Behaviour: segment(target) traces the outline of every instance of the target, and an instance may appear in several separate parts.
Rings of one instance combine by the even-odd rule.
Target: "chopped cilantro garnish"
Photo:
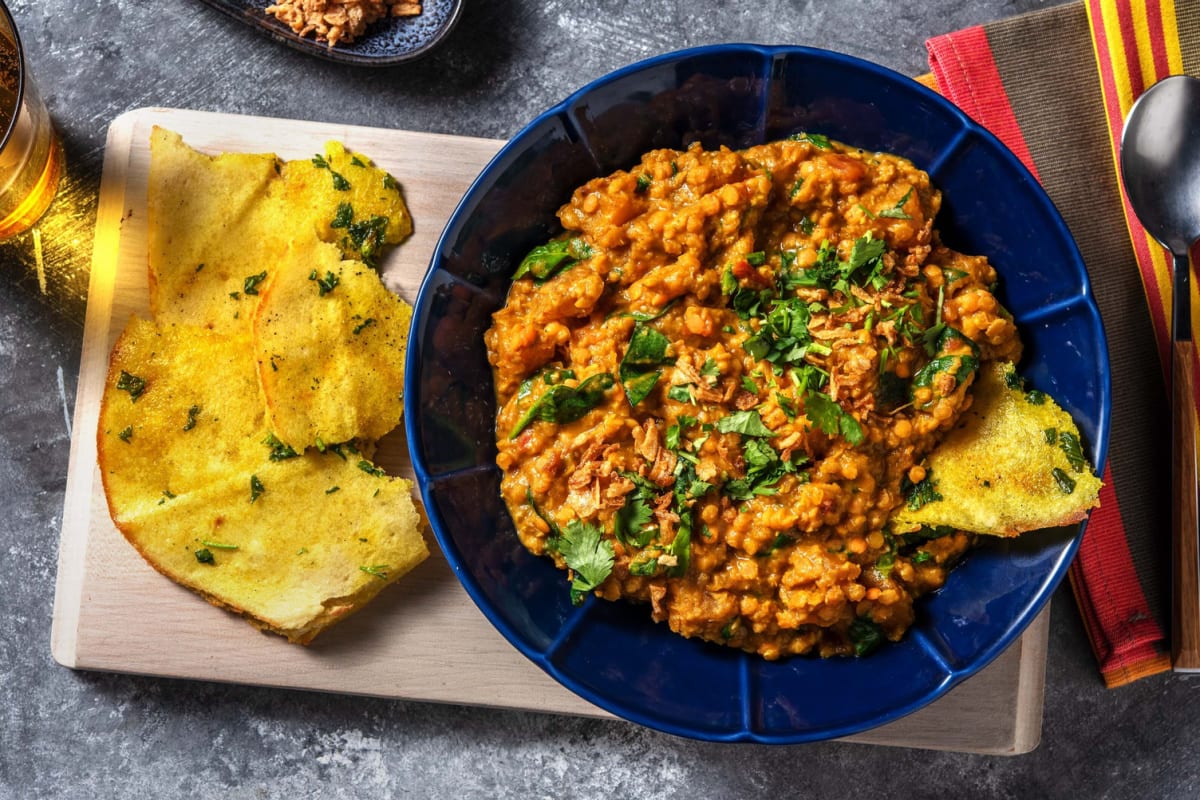
[[[574,575],[570,591],[572,603],[577,604],[582,602],[585,595],[599,586],[610,575],[614,561],[614,552],[611,542],[603,538],[600,528],[576,519],[567,524],[561,535],[554,538],[549,545],[560,554]]]
[[[182,430],[185,431],[189,431],[193,429],[197,422],[197,418],[202,408],[198,405],[192,405],[187,412],[187,418]]]
[[[736,412],[720,419],[716,425],[718,431],[724,433],[736,432],[748,437],[772,437],[777,435],[765,426],[757,410],[751,409]]]
[[[367,327],[375,323],[375,318],[367,318],[359,324],[354,327],[352,331],[352,335],[358,335]]]
[[[247,295],[258,295],[258,285],[267,278],[267,272],[263,271],[254,275],[247,276],[244,281],[243,293]]]
[[[808,142],[821,149],[826,150],[830,149],[831,145],[830,141],[827,136],[820,134],[804,132],[799,132],[788,137],[791,141]]]
[[[130,442],[131,438],[133,434],[133,427],[130,425],[125,428],[117,434],[118,438],[127,443]]]
[[[943,496],[936,491],[936,485],[930,472],[920,482],[913,484],[906,479],[903,481],[907,508],[913,511],[917,511],[928,503],[942,500]]]
[[[1059,435],[1059,443],[1060,447],[1066,456],[1069,464],[1074,472],[1082,472],[1086,464],[1086,460],[1083,454],[1081,444],[1079,438],[1073,433],[1069,431],[1062,431]]]
[[[250,480],[250,502],[253,503],[264,493],[265,487],[257,475],[251,475]]]
[[[1056,467],[1052,469],[1052,476],[1061,491],[1065,494],[1072,494],[1076,487],[1076,481],[1060,468]]]
[[[909,220],[912,217],[906,213],[903,208],[911,196],[913,191],[911,186],[904,196],[892,207],[879,212],[878,217]]]
[[[115,389],[129,392],[131,401],[136,402],[138,398],[142,395],[147,385],[145,380],[122,369]]]
[[[368,474],[377,477],[384,477],[386,474],[383,469],[370,463],[370,462],[364,459],[360,459],[357,464],[358,468]]]
[[[347,228],[351,223],[353,219],[353,210],[351,204],[343,202],[338,204],[335,214],[330,224],[330,228]]]
[[[332,291],[340,282],[339,277],[330,271],[327,271],[324,278],[320,278],[315,269],[311,271],[308,279],[317,283],[319,290],[319,296],[323,296]]]
[[[864,439],[864,433],[860,423],[829,396],[819,391],[809,390],[804,395],[805,414],[821,431],[831,436],[841,435],[852,447],[861,444]]]
[[[204,564],[215,565],[215,560],[211,551],[206,548],[201,548],[194,552],[195,557],[198,562]]]
[[[295,457],[299,455],[294,449],[277,438],[273,433],[269,433],[263,441],[271,450],[269,456],[269,460],[274,461],[279,461]]]
[[[674,361],[667,354],[669,343],[668,338],[651,327],[639,323],[635,327],[625,354],[619,366],[619,376],[627,399],[631,406],[636,406],[647,397],[657,383],[662,373],[661,367]]]
[[[613,516],[613,531],[616,538],[624,544],[645,547],[651,540],[657,529],[649,526],[654,518],[652,506],[660,490],[653,484],[635,473],[623,473],[623,477],[635,483],[635,489],[627,495],[625,503]]]

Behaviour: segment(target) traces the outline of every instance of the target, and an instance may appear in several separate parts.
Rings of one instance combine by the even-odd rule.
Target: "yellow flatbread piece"
[[[367,459],[374,442],[357,447],[353,440],[376,439],[394,428],[401,418],[404,347],[412,309],[386,288],[372,267],[384,248],[410,235],[413,226],[397,183],[363,156],[330,142],[324,156],[283,164],[272,154],[201,154],[170,130],[153,129],[149,183],[149,285],[153,321],[131,319],[112,353],[97,432],[98,458],[111,517],[120,531],[155,569],[224,608],[240,613],[257,626],[302,644],[358,608],[429,555],[410,481],[389,477]]]
[[[311,239],[294,242],[259,304],[253,326],[254,347],[271,429],[282,441],[295,448],[360,439],[377,439],[396,427],[402,416],[404,354],[412,308],[384,286],[374,271],[358,261],[343,260],[338,247]]]
[[[162,574],[197,592],[216,605],[241,614],[258,627],[286,636],[290,641],[305,644],[330,625],[359,608],[426,558],[428,550],[419,532],[421,521],[411,499],[411,482],[365,471],[354,456],[344,460],[333,454],[311,453],[277,462],[266,461],[254,472],[232,473],[217,482],[177,496],[132,517],[117,517],[117,524],[131,544]]]
[[[382,247],[401,243],[412,233],[413,223],[402,196],[400,186],[391,175],[375,166],[367,156],[346,150],[339,141],[326,142],[324,153],[307,160],[298,159],[286,162],[280,170],[284,187],[282,201],[289,214],[289,225],[293,231],[302,231],[305,225],[322,241],[338,244],[344,256],[375,265]]]
[[[197,325],[228,333],[247,331],[261,291],[272,277],[290,242],[315,239],[336,244],[344,255],[375,266],[384,248],[401,242],[412,233],[412,221],[398,182],[364,155],[347,151],[339,141],[327,142],[324,155],[282,163],[274,154],[204,154],[188,146],[179,134],[156,126],[151,132],[151,162],[148,190],[149,285],[152,315],[162,322]]]
[[[186,145],[178,134],[155,126],[150,139],[151,157],[148,190],[148,253],[150,306],[153,317],[163,323],[189,324],[229,333],[247,332],[253,308],[255,282],[281,254],[286,243],[283,234],[287,229],[278,225],[280,207],[272,198],[272,188],[279,180],[274,154],[203,154]]]
[[[154,568],[223,607],[241,613],[258,626],[305,644],[329,625],[366,603],[383,587],[410,570],[428,555],[409,481],[389,477],[349,445],[327,453],[290,451],[270,435],[248,340],[192,326],[160,325],[133,317],[115,348],[103,397],[98,434],[99,463],[113,522]],[[195,555],[206,548],[211,558]]]
[[[163,325],[132,317],[114,348],[101,405],[97,442],[101,474],[111,509],[125,515],[140,513],[169,495],[189,492],[236,472],[258,466],[268,455],[266,417],[248,336],[232,337],[194,326]]]
[[[1011,363],[993,362],[982,366],[973,390],[974,402],[959,424],[929,456],[925,466],[935,495],[916,510],[903,506],[890,519],[895,532],[910,532],[921,526],[945,526],[969,532],[1006,537],[1029,531],[1066,525],[1081,521],[1099,502],[1100,482],[1082,456],[1079,431],[1068,413],[1045,394],[1024,392]]]

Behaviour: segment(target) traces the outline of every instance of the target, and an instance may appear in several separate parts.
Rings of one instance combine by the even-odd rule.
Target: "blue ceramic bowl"
[[[699,141],[706,147],[742,148],[806,130],[864,148],[904,155],[929,172],[945,198],[936,224],[949,246],[989,257],[1002,277],[1001,299],[1019,322],[1027,349],[1019,370],[1035,386],[1053,395],[1077,419],[1092,462],[1102,468],[1109,434],[1110,382],[1104,335],[1081,258],[1058,212],[1030,174],[1002,144],[942,98],[906,77],[852,57],[808,48],[723,45],[672,53],[627,67],[592,83],[535,119],[504,147],[469,189],[444,231],[418,299],[409,347],[406,426],[413,461],[435,535],[465,589],[501,633],[534,663],[582,697],[619,716],[667,732],[706,740],[790,743],[844,736],[897,719],[934,700],[993,660],[1032,621],[1064,575],[1081,537],[1081,526],[1033,533],[1014,541],[988,540],[954,570],[943,590],[918,602],[916,623],[903,640],[862,659],[793,658],[775,662],[677,635],[651,621],[647,607],[589,599],[580,608],[570,605],[565,574],[523,549],[499,494],[500,472],[495,465],[493,385],[482,336],[506,296],[510,275],[526,251],[560,231],[554,212],[585,180],[633,165],[644,151]]]

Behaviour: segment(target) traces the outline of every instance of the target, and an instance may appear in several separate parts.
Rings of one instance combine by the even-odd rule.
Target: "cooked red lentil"
[[[915,598],[942,585],[953,562],[970,546],[967,534],[941,529],[894,536],[887,527],[892,510],[934,492],[919,464],[970,403],[969,389],[980,361],[1019,358],[1021,346],[1011,317],[993,295],[996,274],[984,257],[960,254],[941,245],[932,223],[942,200],[926,174],[901,157],[855,149],[812,135],[740,150],[658,150],[646,154],[637,166],[581,185],[558,215],[566,234],[527,256],[486,338],[498,399],[497,436],[503,495],[524,546],[570,570],[572,595],[647,602],[653,617],[675,631],[775,658],[792,654],[866,654],[884,639],[898,640],[913,621]]]

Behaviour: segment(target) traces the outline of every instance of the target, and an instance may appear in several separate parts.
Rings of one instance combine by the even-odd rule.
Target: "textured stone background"
[[[686,46],[728,41],[808,44],[849,52],[912,74],[926,70],[923,41],[931,35],[1050,4],[1042,0],[929,0],[920,4],[843,0],[662,0],[658,2],[501,0],[469,2],[457,30],[438,50],[417,63],[380,72],[333,66],[282,47],[193,0],[17,0],[11,3],[45,96],[65,141],[70,173],[59,202],[72,213],[57,215],[43,230],[44,271],[39,275],[27,239],[0,246],[0,579],[5,608],[0,617],[0,798],[444,798],[1013,797],[1200,797],[1195,680],[1162,675],[1113,692],[1103,688],[1068,590],[1054,598],[1043,744],[1031,755],[1008,759],[836,744],[789,747],[717,746],[680,740],[621,723],[71,671],[51,660],[49,642],[56,560],[96,197],[105,131],[112,118],[134,107],[162,105],[492,137],[507,137],[543,109],[594,77],[643,57]]]

